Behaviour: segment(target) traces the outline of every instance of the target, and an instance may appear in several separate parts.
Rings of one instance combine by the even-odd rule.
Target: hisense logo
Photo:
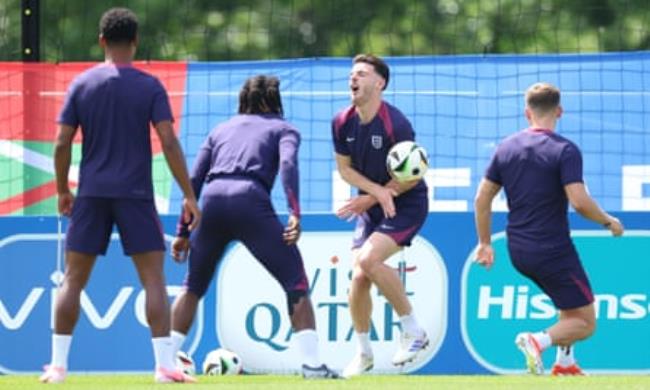
[[[548,319],[556,317],[557,313],[549,297],[544,294],[537,294],[531,295],[527,285],[506,285],[499,289],[494,289],[486,284],[479,287],[479,296],[477,312],[477,318],[482,320],[494,318],[522,320],[527,319]],[[650,301],[647,294],[637,293],[631,293],[623,295],[605,294],[596,294],[596,317],[611,320],[640,320],[650,315]]]

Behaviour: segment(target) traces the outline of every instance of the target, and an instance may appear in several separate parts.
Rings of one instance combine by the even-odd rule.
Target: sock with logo
[[[313,368],[321,367],[322,363],[319,358],[318,343],[318,335],[314,329],[305,329],[294,333],[293,338],[294,336],[303,364]]]
[[[555,363],[561,366],[566,367],[570,366],[575,364],[574,349],[573,344],[568,346],[557,346],[556,359]]]
[[[156,338],[152,338],[152,342],[154,353],[155,361],[155,365],[156,369],[161,368],[170,370],[174,370],[175,368],[173,349],[171,337],[158,337]]]
[[[56,334],[52,334],[52,356],[51,365],[55,367],[59,367],[67,370],[68,362],[68,358],[72,337],[72,335]]]
[[[401,323],[402,331],[410,335],[417,336],[421,336],[423,332],[418,323],[414,313],[412,311],[409,315],[402,316],[399,318]]]
[[[173,330],[172,330],[170,334],[170,336],[172,344],[172,356],[175,357],[177,352],[180,351],[183,344],[186,338],[186,335],[180,332]]]
[[[541,351],[545,350],[552,345],[552,340],[549,334],[545,331],[540,331],[542,332],[533,333],[532,335],[535,340],[536,340]]]
[[[358,351],[367,356],[372,356],[372,347],[370,344],[370,333],[367,332],[363,333],[358,333],[357,331],[357,340],[359,341],[358,350]]]

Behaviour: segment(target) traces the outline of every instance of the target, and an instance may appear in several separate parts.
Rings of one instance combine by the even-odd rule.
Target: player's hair
[[[549,112],[559,106],[560,102],[560,92],[558,88],[549,83],[540,82],[534,84],[527,89],[525,98],[527,107],[528,107],[534,111],[541,113]]]
[[[109,45],[120,44],[129,44],[135,41],[136,39],[138,27],[138,21],[136,15],[130,10],[126,8],[116,7],[108,10],[103,14],[100,20],[99,25],[100,36],[106,40]]]
[[[374,67],[375,72],[379,74],[385,81],[385,86],[384,84],[383,90],[385,90],[387,86],[389,81],[390,73],[388,65],[380,58],[374,55],[370,54],[360,54],[355,56],[353,60],[353,64],[360,63],[366,63]]]
[[[238,114],[255,114],[270,113],[283,115],[283,110],[280,92],[280,82],[278,78],[273,76],[257,75],[247,79],[241,89],[239,95],[239,105]]]

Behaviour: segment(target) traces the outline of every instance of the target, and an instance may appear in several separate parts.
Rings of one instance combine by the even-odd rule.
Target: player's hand
[[[72,209],[74,201],[74,196],[71,192],[62,193],[58,194],[58,199],[57,203],[58,209],[59,214],[67,216],[70,216]]]
[[[399,195],[399,193],[395,189],[381,186],[377,186],[377,187],[372,195],[377,201],[381,206],[384,213],[384,217],[389,218],[393,218],[396,214],[393,198]]]
[[[372,196],[368,195],[360,195],[346,201],[344,205],[335,212],[338,218],[347,220],[351,218],[359,215],[363,213],[375,204],[375,200]]]
[[[189,224],[188,228],[190,232],[195,229],[199,225],[201,217],[201,212],[199,208],[195,199],[184,198],[183,203],[183,221]]]
[[[477,251],[476,258],[476,262],[481,265],[485,267],[489,270],[494,262],[494,251],[491,244],[479,244]]]
[[[624,228],[622,224],[619,219],[610,215],[608,217],[607,227],[611,232],[613,236],[620,236],[624,233]]]
[[[395,191],[399,194],[401,189],[401,186],[399,182],[395,179],[393,180],[392,180],[387,183],[386,183],[385,187],[389,188]]]
[[[289,217],[288,222],[283,234],[283,239],[287,245],[292,245],[296,243],[300,237],[301,232],[300,219],[294,215],[292,213]]]
[[[171,252],[172,258],[176,261],[181,263],[187,260],[188,254],[189,254],[190,244],[189,238],[185,237],[181,237],[177,236],[172,243],[171,248]]]

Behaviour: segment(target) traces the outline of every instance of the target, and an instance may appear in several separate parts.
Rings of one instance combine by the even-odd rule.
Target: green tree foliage
[[[21,56],[21,36],[20,13],[20,5],[19,0],[0,0],[0,60],[18,60]]]
[[[140,59],[165,60],[236,60],[290,58],[322,56],[351,56],[360,52],[371,52],[383,55],[418,55],[496,53],[554,53],[646,50],[650,48],[650,7],[647,0],[220,0],[129,0],[118,3],[134,10],[141,20]],[[103,0],[41,0],[41,58],[46,61],[80,61],[101,59],[102,53],[96,44],[98,19],[105,10],[119,2]],[[20,0],[0,0],[0,60],[20,60]]]

